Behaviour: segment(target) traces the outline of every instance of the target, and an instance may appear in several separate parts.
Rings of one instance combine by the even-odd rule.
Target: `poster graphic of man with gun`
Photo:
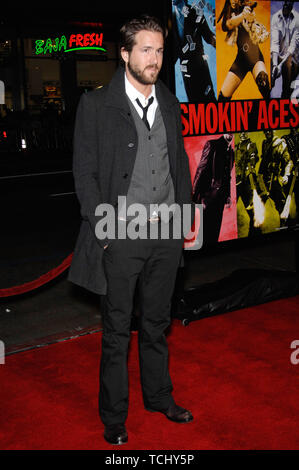
[[[299,72],[299,5],[292,1],[285,1],[283,2],[271,2],[271,88],[271,98],[282,98],[289,99],[292,97],[298,97],[296,90],[299,86],[299,79],[298,81]]]

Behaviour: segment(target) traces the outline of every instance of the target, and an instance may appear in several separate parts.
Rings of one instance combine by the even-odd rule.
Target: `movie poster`
[[[277,231],[296,226],[298,219],[298,156],[299,140],[298,136],[299,112],[299,19],[297,2],[282,2],[259,0],[172,0],[172,22],[176,95],[181,103],[183,135],[186,151],[188,155],[193,186],[192,193],[193,201],[203,205],[203,245]]]

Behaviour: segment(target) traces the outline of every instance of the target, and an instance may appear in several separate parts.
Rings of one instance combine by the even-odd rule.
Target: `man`
[[[282,139],[286,142],[289,154],[293,165],[292,169],[291,176],[285,190],[285,194],[288,194],[287,200],[292,198],[294,194],[295,209],[292,214],[293,216],[291,222],[296,222],[297,216],[297,207],[299,207],[298,196],[299,198],[298,189],[298,173],[299,151],[299,135],[298,128],[291,127],[288,134],[283,135]],[[283,217],[289,217],[290,211],[286,210],[286,212],[283,211]]]
[[[203,245],[212,244],[217,242],[219,237],[222,221],[224,206],[231,203],[230,194],[231,172],[234,162],[234,152],[232,148],[233,134],[226,134],[216,139],[212,139],[207,141],[203,149],[202,156],[196,172],[193,184],[193,202],[203,204]]]
[[[216,39],[215,35],[210,29],[207,21],[200,8],[195,5],[189,6],[186,0],[173,0],[174,36],[175,42],[174,46],[175,50],[175,62],[179,57],[181,70],[187,95],[190,102],[204,102],[215,101],[214,91],[208,63],[204,50],[203,39],[215,48],[216,46]]]
[[[292,127],[291,127],[288,134],[282,135],[282,139],[286,142],[289,154],[294,165],[298,165],[298,161],[299,157],[298,152],[299,154],[299,135],[298,128]]]
[[[246,209],[248,210],[252,208],[253,189],[256,189],[256,173],[255,169],[258,161],[259,161],[258,152],[255,142],[252,142],[247,132],[241,132],[239,142],[235,148],[236,174],[237,196],[241,197]]]
[[[254,192],[257,191],[257,183],[256,166],[259,160],[258,152],[256,143],[250,139],[248,132],[241,132],[239,141],[235,148],[236,177],[237,195],[238,227],[238,233],[247,236],[254,230],[255,212],[258,208],[256,201],[256,199],[254,204]]]
[[[169,222],[163,222],[155,208],[164,203],[169,207],[174,203],[180,207],[191,202],[191,180],[187,155],[184,150],[181,127],[180,107],[176,98],[158,78],[162,63],[165,31],[156,19],[146,16],[129,22],[121,28],[121,55],[123,64],[114,75],[109,85],[83,95],[79,104],[76,123],[74,147],[74,173],[76,189],[80,203],[83,220],[70,272],[69,279],[90,290],[103,295],[103,328],[100,376],[99,413],[105,426],[104,437],[110,444],[124,444],[128,439],[125,423],[128,410],[128,380],[127,359],[134,292],[137,281],[140,290],[139,347],[142,390],[145,408],[151,411],[159,411],[172,421],[183,423],[193,420],[190,412],[176,405],[172,393],[172,385],[168,369],[168,350],[164,332],[170,321],[170,304],[185,237],[164,239],[160,236],[156,238],[98,238],[95,233],[99,219],[95,214],[96,206],[105,203],[116,207],[120,196],[127,198],[127,205],[142,203],[146,210],[145,228],[149,229],[153,226],[160,228]],[[119,209],[117,218],[126,226],[133,221],[127,214],[124,218]]]
[[[294,1],[284,1],[282,9],[273,15],[271,22],[271,49],[272,71],[272,88],[276,80],[281,74],[282,78],[282,89],[281,98],[290,99],[292,91],[291,84],[296,78],[299,72],[299,55],[298,46],[299,14],[294,8]]]
[[[274,201],[276,209],[281,214],[286,199],[286,195],[284,189],[288,183],[292,168],[294,167],[287,148],[286,142],[282,139],[275,135],[272,129],[264,130],[265,137],[266,137],[262,143],[262,149],[261,162],[259,167],[258,176],[259,186],[262,198],[269,197]]]

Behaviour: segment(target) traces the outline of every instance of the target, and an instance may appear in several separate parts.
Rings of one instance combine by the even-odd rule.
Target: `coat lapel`
[[[125,84],[124,75],[125,71],[123,67],[119,66],[119,67],[112,78],[108,86],[108,91],[105,103],[106,106],[111,107],[117,108],[124,118],[130,122],[132,126],[134,126],[134,122],[131,116],[130,110],[125,89]]]
[[[175,115],[175,111],[173,108],[173,106],[176,102],[170,94],[168,90],[159,80],[156,86],[156,94],[159,105],[163,119],[166,131],[168,148],[169,161],[172,172],[173,178],[176,174],[176,144],[177,128]]]

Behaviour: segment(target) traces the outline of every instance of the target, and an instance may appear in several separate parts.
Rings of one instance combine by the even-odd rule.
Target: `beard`
[[[130,60],[127,64],[129,72],[133,77],[136,80],[140,83],[144,85],[148,85],[156,83],[158,76],[160,70],[159,69],[156,65],[148,66],[143,70],[141,70],[136,66],[130,63]],[[152,73],[148,74],[146,74],[147,69],[152,71]]]

